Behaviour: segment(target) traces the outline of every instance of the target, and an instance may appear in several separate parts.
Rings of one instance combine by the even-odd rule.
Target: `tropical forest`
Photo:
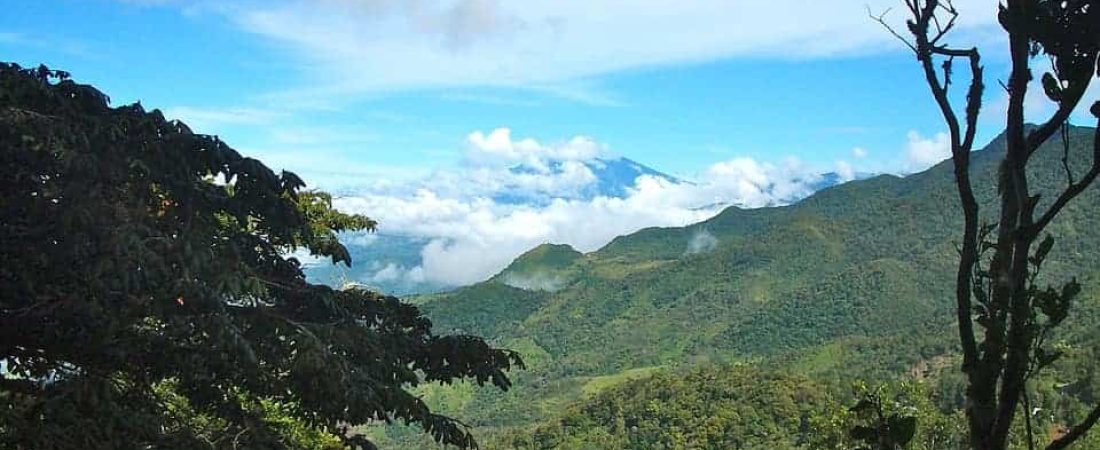
[[[1100,0],[649,1],[371,0],[10,0],[0,10],[0,449],[577,450],[1007,450],[1100,449]]]

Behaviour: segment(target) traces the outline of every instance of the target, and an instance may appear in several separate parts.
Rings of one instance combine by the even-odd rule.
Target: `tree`
[[[999,22],[1007,33],[1012,69],[1005,87],[1008,99],[1005,135],[1007,150],[1001,163],[996,210],[985,216],[991,222],[983,223],[970,178],[970,160],[984,88],[982,59],[977,48],[953,48],[944,43],[958,15],[950,0],[905,0],[909,16],[906,24],[913,40],[902,39],[914,52],[949,131],[955,180],[964,218],[963,234],[956,280],[957,319],[963,358],[962,369],[967,379],[966,410],[971,446],[976,449],[1004,449],[1021,403],[1028,403],[1027,381],[1055,361],[1060,355],[1046,345],[1046,338],[1065,318],[1080,287],[1075,279],[1058,287],[1041,287],[1038,272],[1054,244],[1053,238],[1043,233],[1064,208],[1094,182],[1100,171],[1100,127],[1094,136],[1092,159],[1084,173],[1074,173],[1066,139],[1063,163],[1067,185],[1052,196],[1044,196],[1028,186],[1029,160],[1042,144],[1064,129],[1093,78],[1100,75],[1100,3],[1092,0],[1007,0],[999,6]],[[1048,58],[1052,66],[1041,78],[1042,91],[1058,108],[1048,119],[1035,127],[1026,125],[1023,106],[1032,76],[1031,65],[1040,54]],[[1100,419],[1100,405],[1096,405],[1087,416],[1045,447],[1051,450],[1065,448],[1077,440]],[[970,76],[962,121],[954,108],[949,90],[957,81],[954,62],[958,59],[968,64]],[[1091,113],[1100,120],[1100,102],[1091,106]],[[882,15],[876,19],[885,25]]]
[[[106,96],[90,86],[74,83],[65,72],[0,63],[0,253],[0,447],[19,449],[149,448],[294,448],[296,436],[324,435],[346,445],[373,446],[350,428],[367,422],[400,420],[420,425],[438,441],[466,448],[476,445],[466,425],[435,413],[406,389],[421,383],[470,379],[508,389],[507,369],[523,363],[514,352],[492,348],[476,336],[436,336],[418,309],[393,298],[358,289],[338,290],[306,282],[298,260],[288,255],[298,248],[350,265],[350,255],[337,239],[338,232],[374,228],[370,218],[336,212],[327,193],[304,190],[304,182],[291,172],[276,173],[257,160],[243,157],[216,137],[193,133],[186,125],[136,104],[112,109]]]
[[[910,381],[869,384],[863,381],[853,383],[854,405],[848,408],[831,405],[821,409],[810,418],[809,423],[812,438],[807,448],[820,449],[877,449],[944,450],[965,448],[964,430],[959,421],[962,416],[961,410],[946,413],[936,405],[932,388],[921,381]]]

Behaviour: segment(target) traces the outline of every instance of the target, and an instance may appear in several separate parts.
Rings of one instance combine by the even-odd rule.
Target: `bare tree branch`
[[[947,0],[942,2],[936,2],[932,9],[931,19],[933,20],[937,28],[937,32],[935,36],[929,40],[929,44],[933,47],[937,47],[940,40],[948,34],[954,27],[958,14],[951,1]],[[949,17],[945,25],[941,26],[939,19],[935,12],[936,9],[942,9]]]
[[[974,196],[969,176],[969,159],[976,130],[976,123],[981,101],[983,71],[980,62],[980,55],[977,49],[962,50],[937,47],[930,42],[928,36],[929,24],[939,4],[937,0],[930,0],[922,7],[917,0],[907,0],[908,8],[916,15],[909,23],[909,27],[915,38],[916,54],[924,70],[926,81],[946,122],[951,140],[952,154],[956,180],[965,220],[963,242],[959,269],[957,275],[957,308],[961,343],[964,355],[964,367],[972,366],[977,360],[978,350],[974,335],[971,300],[973,266],[978,262],[977,242],[978,238],[978,205]],[[932,55],[969,58],[972,78],[967,100],[965,130],[961,130],[958,117],[948,97],[946,87],[938,80]]]
[[[877,16],[872,13],[869,6],[867,6],[867,12],[869,17],[881,25],[891,34],[908,47],[915,53],[917,53],[916,47],[893,29],[885,20],[885,16],[890,12],[892,8],[888,8],[879,15]]]

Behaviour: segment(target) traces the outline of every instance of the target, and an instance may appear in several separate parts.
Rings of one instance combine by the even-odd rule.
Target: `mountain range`
[[[352,283],[395,295],[410,295],[446,291],[460,286],[434,281],[429,277],[404,275],[410,270],[423,267],[422,249],[435,238],[448,245],[447,238],[388,231],[378,235],[361,234],[344,236],[343,242],[347,246],[355,264],[350,268],[323,263],[307,264],[304,270],[312,281],[338,286]],[[641,177],[648,177],[670,184],[692,184],[692,182],[672,176],[625,157],[601,157],[579,162],[594,177],[576,191],[555,191],[551,189],[523,189],[506,183],[498,187],[489,198],[504,208],[541,208],[557,200],[590,201],[599,197],[621,199],[628,197]],[[758,186],[759,190],[776,204],[784,204],[799,200],[805,194],[839,184],[846,180],[837,173],[830,172],[818,175],[807,175],[790,181],[806,187],[797,193],[783,194],[777,192],[774,185]],[[520,164],[506,169],[514,181],[526,177],[562,177],[575,168],[563,161],[550,161],[538,165]],[[736,198],[698,207],[711,209],[738,204]],[[861,173],[859,177],[869,176]]]
[[[952,286],[961,221],[950,163],[944,162],[924,172],[905,177],[883,175],[830,187],[792,205],[751,209],[732,206],[710,220],[684,227],[650,228],[617,238],[597,251],[585,254],[564,245],[543,245],[527,252],[489,280],[449,292],[413,298],[440,331],[476,334],[523,353],[529,369],[517,375],[516,388],[504,395],[464,389],[430,389],[430,398],[489,433],[532,426],[569,411],[603,389],[675,367],[737,363],[776,368],[821,380],[893,378],[930,365],[948,367],[955,349]],[[1085,294],[1065,342],[1095,341],[1100,317],[1100,292],[1097,288],[1100,217],[1100,192],[1092,187],[1067,209],[1051,227],[1057,249],[1044,267],[1042,280],[1054,283],[1073,277],[1083,280]],[[985,217],[994,217],[997,164],[1005,149],[1002,137],[972,156],[974,187]],[[1061,162],[1062,142],[1055,138],[1033,156],[1033,186],[1039,186],[1041,209],[1066,181]],[[1077,173],[1082,173],[1091,153],[1093,129],[1072,127],[1067,134]]]

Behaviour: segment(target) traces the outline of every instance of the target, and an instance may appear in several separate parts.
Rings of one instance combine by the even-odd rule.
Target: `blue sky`
[[[449,164],[459,159],[467,133],[507,126],[518,134],[550,142],[586,134],[616,152],[673,174],[689,177],[717,160],[738,156],[770,160],[792,156],[827,171],[838,160],[848,160],[861,170],[899,170],[910,130],[927,137],[943,130],[911,56],[866,18],[863,0],[837,2],[819,26],[797,22],[810,17],[790,17],[790,27],[821,27],[826,36],[795,36],[787,43],[767,32],[744,31],[744,44],[725,45],[721,38],[688,36],[684,42],[646,57],[646,37],[631,50],[632,29],[655,19],[641,13],[634,17],[611,16],[628,23],[606,25],[606,33],[584,24],[568,42],[612,41],[593,53],[531,45],[548,53],[529,58],[551,68],[559,56],[562,69],[553,74],[521,73],[511,80],[472,70],[455,70],[458,86],[411,74],[409,83],[392,82],[407,72],[449,69],[421,63],[398,64],[391,71],[385,58],[401,59],[408,42],[417,43],[416,31],[372,21],[370,8],[384,11],[387,1],[318,1],[315,8],[292,2],[218,3],[159,1],[62,0],[46,2],[9,2],[0,21],[0,49],[7,59],[27,65],[44,63],[73,72],[79,80],[96,84],[120,103],[140,100],[148,107],[159,107],[260,157],[305,149],[364,166],[417,168],[428,164]],[[438,51],[469,59],[491,59],[501,44],[479,41],[477,25],[492,29],[492,18],[479,21],[474,11],[464,31],[473,42],[454,49],[445,38]],[[760,18],[738,16],[730,1],[710,8],[730,15],[699,25],[688,23],[664,27],[673,35],[695,26],[737,29]],[[373,25],[410,36],[392,40],[392,52],[382,43],[360,53],[339,48],[372,41],[368,29]],[[991,44],[987,11],[964,18],[961,32]],[[332,25],[326,38],[304,39],[287,36],[327,27],[325,16],[356,16],[362,25]],[[506,11],[525,8],[525,2],[467,1],[476,8]],[[785,8],[811,2],[788,1],[753,10],[782,20]],[[588,70],[586,59],[618,56],[625,60]],[[560,14],[587,14],[587,9],[560,5]],[[651,6],[653,16],[678,11],[665,6]],[[867,158],[854,162],[853,147],[867,149]],[[326,10],[295,22],[297,11]],[[818,50],[804,50],[807,41],[828,41]],[[431,31],[422,31],[420,42],[436,39]],[[995,122],[983,128],[983,136],[995,134]],[[973,1],[975,12],[993,2]],[[374,62],[339,60],[347,55]],[[307,163],[293,168],[311,175]],[[994,75],[999,62],[987,56]],[[871,2],[882,9],[893,2]],[[502,40],[523,40],[510,33]],[[448,1],[437,7],[446,14]],[[413,13],[388,11],[388,16]]]
[[[532,244],[557,240],[592,251],[614,236],[647,226],[682,225],[707,218],[712,204],[774,205],[777,193],[799,192],[806,175],[832,171],[905,173],[922,170],[947,155],[944,128],[909,50],[867,17],[867,10],[897,9],[886,17],[902,30],[900,0],[694,0],[688,3],[651,0],[225,0],[76,0],[6,1],[0,19],[1,59],[68,70],[80,81],[96,85],[118,104],[141,101],[274,166],[299,172],[311,185],[342,191],[349,197],[342,207],[379,217],[388,231],[440,240],[425,249],[422,272],[447,272],[445,260],[461,266],[473,256],[491,261],[480,269],[446,280],[457,284],[483,277]],[[691,188],[644,180],[631,198],[578,200],[566,195],[558,206],[497,205],[485,200],[496,189],[575,187],[591,181],[581,164],[568,173],[546,172],[544,179],[513,180],[499,168],[515,163],[575,160],[583,158],[623,156],[696,183]],[[955,0],[961,15],[951,43],[982,48],[989,88],[979,134],[982,144],[999,132],[1005,96],[994,80],[1006,77],[1004,40],[995,22],[996,0]],[[1033,97],[1027,107],[1036,122],[1051,108]],[[590,216],[611,218],[597,224],[577,219]]]

